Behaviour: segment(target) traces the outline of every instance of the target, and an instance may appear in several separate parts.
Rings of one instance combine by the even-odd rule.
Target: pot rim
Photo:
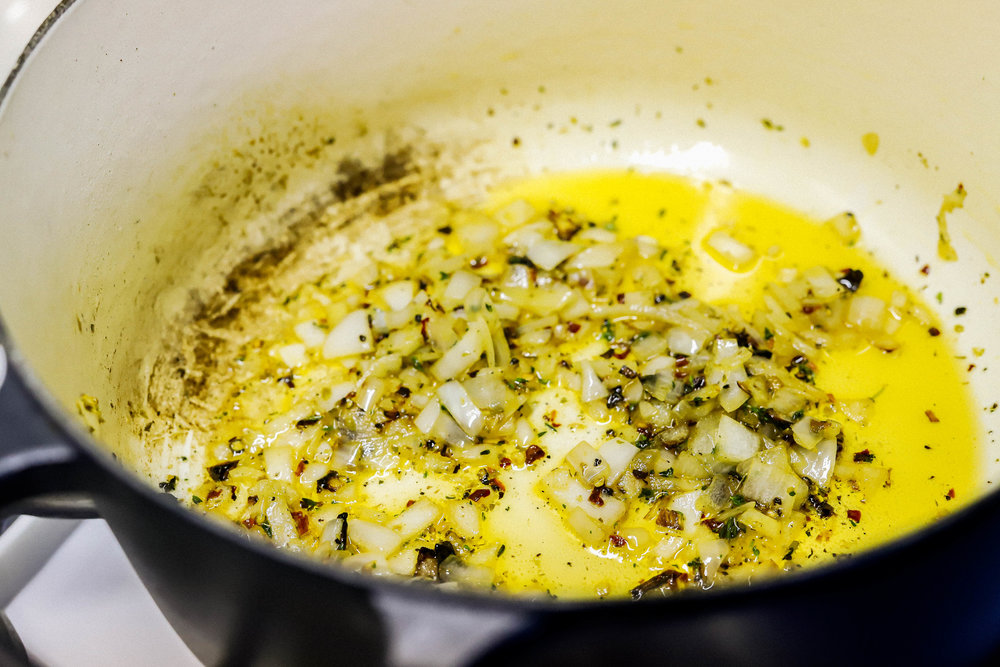
[[[647,610],[652,604],[657,609],[682,613],[707,606],[744,603],[757,604],[772,598],[797,595],[811,585],[834,586],[838,580],[865,572],[876,574],[890,567],[897,558],[912,558],[915,552],[932,549],[960,531],[970,528],[984,517],[1000,515],[1000,494],[995,488],[947,515],[904,535],[836,561],[774,576],[749,586],[722,585],[706,590],[688,589],[668,596],[641,600],[639,606],[628,598],[596,600],[586,599],[560,599],[501,594],[474,590],[442,591],[432,584],[420,584],[369,575],[326,564],[317,559],[278,548],[259,539],[248,539],[244,532],[219,520],[206,517],[179,504],[173,496],[157,491],[133,472],[124,469],[104,446],[62,407],[36,375],[13,341],[0,310],[0,346],[6,349],[8,373],[17,372],[23,380],[39,413],[27,415],[26,419],[48,419],[69,449],[84,456],[79,465],[90,462],[147,501],[154,503],[194,529],[203,530],[266,559],[350,586],[381,594],[463,607],[488,608],[496,612],[559,613],[635,610]],[[52,29],[79,0],[62,0],[35,32],[0,88],[0,118],[6,100],[30,56]],[[99,499],[102,493],[95,489],[94,494]]]

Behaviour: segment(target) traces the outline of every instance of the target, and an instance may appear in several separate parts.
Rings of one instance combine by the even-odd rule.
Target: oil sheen
[[[869,345],[850,352],[826,353],[816,360],[816,384],[842,399],[875,398],[862,425],[844,418],[845,458],[867,449],[879,464],[890,469],[890,485],[863,495],[846,483],[834,481],[830,496],[838,500],[838,514],[819,525],[806,525],[799,534],[800,545],[792,557],[796,566],[815,566],[875,546],[926,525],[971,499],[978,482],[975,469],[979,433],[959,366],[944,336],[932,335],[917,322],[907,320],[895,335],[900,348],[888,353]],[[656,238],[673,256],[681,258],[686,290],[710,304],[734,303],[747,313],[759,306],[764,284],[775,280],[781,268],[822,265],[832,269],[855,268],[877,279],[878,295],[888,300],[894,290],[905,290],[912,300],[919,298],[888,274],[864,248],[864,220],[859,243],[849,245],[829,226],[774,202],[727,186],[664,175],[617,171],[558,174],[508,184],[492,193],[494,206],[524,198],[540,208],[572,208],[587,218],[608,223],[625,236],[644,234]],[[497,542],[533,548],[507,548],[511,555],[499,561],[511,589],[542,589],[561,596],[623,595],[636,579],[637,565],[627,550],[586,549],[564,531],[553,513],[531,493],[508,493],[510,511],[493,512],[487,524]],[[716,260],[702,241],[719,228],[756,250],[759,259],[743,271],[733,271]],[[586,432],[561,434],[567,451]],[[859,512],[857,522],[845,515],[847,508]],[[555,459],[554,437],[547,442]]]
[[[463,542],[462,558],[492,571],[492,587],[503,592],[564,598],[624,597],[638,584],[666,570],[688,567],[705,555],[689,542],[666,558],[653,548],[665,531],[655,525],[643,503],[636,503],[616,525],[637,527],[655,539],[642,541],[623,532],[602,543],[588,542],[568,528],[565,513],[539,490],[580,441],[600,443],[609,423],[593,417],[575,393],[555,382],[534,389],[523,413],[546,456],[527,463],[522,449],[506,454],[499,447],[477,446],[460,467],[436,453],[416,453],[439,459],[432,471],[420,461],[401,459],[374,471],[358,471],[331,481],[338,488],[320,493],[312,471],[317,451],[298,444],[326,418],[292,398],[343,381],[342,363],[314,357],[293,371],[271,351],[301,344],[295,327],[306,321],[338,321],[381,289],[356,287],[353,306],[336,302],[341,286],[318,282],[279,299],[265,338],[246,347],[232,363],[246,380],[203,438],[208,453],[198,466],[217,466],[212,480],[182,479],[200,507],[242,525],[262,537],[324,558],[343,557],[332,550],[329,526],[349,513],[355,529],[364,522],[389,525],[419,498],[446,508],[463,504],[474,509],[479,534]],[[835,512],[827,518],[798,511],[799,523],[784,527],[786,542],[780,549],[746,538],[728,556],[742,563],[728,578],[735,586],[791,570],[823,564],[878,545],[933,521],[969,500],[975,490],[978,430],[963,379],[947,340],[930,316],[902,319],[892,352],[865,344],[813,357],[815,385],[833,396],[832,406],[866,405],[863,415],[829,415],[843,425],[843,449],[837,461],[868,461],[888,470],[888,478],[873,485],[835,476],[827,496]],[[867,292],[888,302],[901,291],[926,314],[929,310],[865,251],[864,219],[857,243],[849,242],[833,226],[731,187],[658,174],[609,171],[548,175],[496,186],[484,208],[491,215],[523,199],[539,210],[565,211],[626,237],[652,236],[672,259],[678,288],[713,306],[734,305],[747,318],[761,306],[766,286],[790,271],[822,265],[836,275],[845,268],[862,272]],[[413,574],[416,546],[430,548],[453,533],[441,522],[426,536],[386,550],[378,559],[355,553],[351,558],[378,573]],[[505,491],[477,504],[465,500],[485,468]],[[754,252],[735,263],[720,255],[711,240],[721,234]],[[284,530],[261,507],[287,494]],[[236,451],[227,445],[242,439],[250,452],[260,442],[265,450],[226,464]],[[600,328],[590,334],[589,344],[600,343]],[[298,537],[288,511],[300,522]],[[709,540],[717,537],[699,525]]]

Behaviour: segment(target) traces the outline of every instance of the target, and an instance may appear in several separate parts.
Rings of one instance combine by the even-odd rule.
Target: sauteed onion
[[[381,246],[361,255],[345,253],[346,268],[290,287],[258,323],[262,332],[241,345],[232,365],[238,381],[214,424],[198,435],[191,449],[206,474],[168,478],[161,485],[194,504],[280,546],[381,575],[515,592],[644,596],[757,578],[840,555],[822,548],[834,523],[858,525],[864,504],[888,492],[893,472],[843,427],[866,422],[874,397],[836,396],[817,379],[817,361],[825,355],[868,349],[894,354],[901,346],[896,334],[905,325],[936,332],[928,312],[903,289],[871,288],[885,277],[850,267],[786,265],[754,298],[755,308],[701,301],[681,257],[652,236],[623,234],[617,220],[593,219],[565,206],[538,207],[521,198],[493,210],[427,202]],[[774,248],[758,249],[723,227],[704,235],[703,251],[726,272],[745,273],[761,262],[781,262]],[[595,585],[581,554],[633,566],[626,581]],[[564,577],[589,581],[553,592],[552,573],[531,573],[551,549],[567,564]],[[859,239],[857,220],[845,212],[826,223],[839,242],[849,246]],[[519,521],[537,531],[539,516],[550,517],[538,538],[518,535]]]

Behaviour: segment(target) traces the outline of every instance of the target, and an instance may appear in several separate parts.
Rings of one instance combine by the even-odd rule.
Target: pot
[[[304,3],[293,10],[258,1],[128,3],[121,0],[64,1],[44,24],[0,91],[0,181],[4,243],[0,248],[2,336],[11,367],[0,397],[0,505],[5,513],[105,517],[170,623],[205,664],[521,662],[527,664],[682,661],[971,662],[986,659],[1000,640],[1000,578],[981,560],[999,547],[1000,496],[988,490],[1000,462],[993,440],[983,442],[982,496],[962,510],[914,534],[844,561],[744,590],[717,590],[640,603],[525,600],[471,593],[449,594],[361,576],[269,548],[185,509],[148,482],[157,470],[149,452],[134,449],[133,416],[141,408],[148,347],[170,319],[221,282],[224,270],[295,235],[295,222],[343,183],[346,156],[371,164],[406,147],[425,166],[440,158],[437,185],[476,184],[544,169],[629,166],[724,180],[818,215],[849,208],[865,221],[865,238],[881,261],[904,278],[928,261],[927,294],[942,293],[945,308],[967,307],[956,342],[960,355],[983,349],[978,367],[1000,367],[994,342],[1000,227],[997,223],[1000,137],[993,129],[1000,93],[993,71],[1000,6],[985,1],[955,8],[931,2],[776,3],[583,1]],[[937,261],[937,211],[959,182],[969,194],[964,208],[946,217],[960,262]],[[980,371],[969,376],[977,408],[995,405],[1000,375]],[[995,412],[985,409],[984,432],[997,428]]]

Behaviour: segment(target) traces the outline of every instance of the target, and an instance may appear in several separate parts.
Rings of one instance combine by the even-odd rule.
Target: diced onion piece
[[[652,542],[652,536],[647,529],[639,527],[630,527],[618,529],[618,535],[626,541],[625,548],[637,554],[645,552],[650,546]]]
[[[864,330],[875,332],[881,331],[884,326],[886,313],[886,306],[884,301],[878,297],[856,294],[851,298],[845,321],[848,324]]]
[[[677,326],[669,329],[666,335],[668,348],[673,355],[680,355],[689,356],[698,352],[701,347],[703,341],[703,337],[698,336],[690,329],[685,327]]]
[[[324,392],[323,397],[319,403],[320,407],[326,411],[332,410],[337,404],[351,393],[355,391],[357,385],[353,382],[348,381],[333,385],[328,388],[328,393]]]
[[[262,453],[267,474],[270,478],[288,482],[292,481],[293,477],[293,471],[294,451],[292,447],[283,445],[272,445],[265,448]]]
[[[594,400],[603,398],[607,396],[609,392],[589,362],[583,361],[579,363],[581,375],[581,398],[585,403]]]
[[[298,478],[300,482],[307,485],[311,485],[323,477],[329,472],[329,468],[321,462],[314,461],[305,465],[301,474]]]
[[[717,398],[720,406],[727,412],[733,412],[743,405],[750,397],[750,396],[734,383],[722,390]]]
[[[356,518],[351,518],[348,523],[348,534],[349,540],[363,551],[387,555],[395,551],[401,546],[403,539],[398,533],[391,529],[376,523]]]
[[[300,323],[294,327],[295,333],[308,348],[313,348],[321,346],[327,338],[327,332],[313,321],[309,320]]]
[[[601,244],[587,247],[575,254],[566,264],[567,268],[577,269],[590,268],[606,268],[612,266],[622,252],[622,248],[616,244]]]
[[[418,553],[416,549],[403,549],[386,559],[386,566],[391,573],[400,576],[408,577],[413,575],[416,567]]]
[[[508,227],[514,227],[523,225],[531,221],[538,214],[534,206],[529,202],[523,199],[519,199],[511,202],[502,208],[495,212],[494,217],[503,224]]]
[[[832,299],[840,294],[842,288],[841,287],[826,268],[821,266],[815,266],[809,268],[803,273],[803,277],[808,284],[810,289],[814,296],[824,301]]]
[[[381,293],[382,299],[391,310],[398,311],[403,309],[411,303],[415,294],[416,286],[412,280],[401,280],[389,284],[382,288]]]
[[[821,488],[827,488],[835,466],[837,448],[836,441],[832,439],[826,439],[818,443],[813,449],[791,448],[789,452],[790,462],[793,468],[799,475],[809,478]]]
[[[739,273],[746,272],[754,265],[758,256],[755,250],[749,246],[739,241],[724,231],[718,230],[708,235],[704,240],[704,246],[710,256],[723,266],[731,271]]]
[[[469,330],[432,366],[431,371],[435,378],[442,381],[453,379],[466,370],[479,360],[484,351],[482,331],[478,328],[470,326]]]
[[[712,422],[710,417],[700,421],[693,428],[688,441],[687,448],[687,452],[694,455],[701,456],[706,456],[711,455],[716,449],[717,423]]]
[[[612,438],[600,446],[599,453],[608,466],[608,473],[607,485],[613,485],[625,471],[634,458],[640,452],[639,448],[619,438]]]
[[[493,571],[488,567],[464,563],[455,556],[449,556],[439,565],[439,574],[442,581],[455,583],[472,588],[482,589],[488,587],[493,580]]]
[[[572,465],[586,482],[592,486],[600,486],[606,482],[609,472],[609,467],[600,453],[587,442],[582,441],[566,455],[566,461]]]
[[[779,536],[781,529],[781,525],[777,520],[764,514],[753,507],[749,507],[739,515],[739,520],[746,525],[757,532],[767,537],[773,538]]]
[[[449,308],[453,308],[462,303],[469,292],[473,289],[479,287],[482,281],[480,277],[468,271],[463,270],[459,270],[454,272],[448,280],[443,296],[444,305]]]
[[[538,239],[528,247],[527,256],[536,266],[544,270],[552,270],[577,251],[580,247],[573,243],[555,240]]]
[[[750,429],[728,416],[724,415],[720,417],[716,435],[716,457],[724,462],[735,463],[745,460],[756,454],[760,446],[760,437]]]
[[[520,418],[517,422],[514,436],[515,444],[522,447],[525,447],[532,443],[536,435],[534,430],[526,419]]]
[[[770,504],[776,499],[780,500],[781,507],[786,509],[796,507],[804,501],[808,492],[808,487],[799,477],[778,463],[768,463],[758,459],[752,462],[741,487],[741,493],[746,497],[765,504]]]
[[[423,532],[442,516],[442,509],[426,498],[421,498],[397,516],[388,526],[394,529],[404,540],[408,540]]]
[[[723,539],[706,539],[698,542],[697,547],[699,558],[702,562],[704,575],[710,580],[715,577],[729,550],[729,544]]]
[[[499,225],[487,216],[483,216],[472,222],[464,222],[457,227],[456,236],[466,253],[473,254],[488,252],[494,248],[500,233]]]
[[[653,547],[652,551],[656,558],[661,561],[667,561],[672,559],[688,544],[688,540],[675,535],[671,535],[662,539]]]
[[[888,469],[874,464],[855,463],[848,461],[841,461],[836,464],[834,473],[838,478],[856,481],[865,493],[870,493],[889,485],[890,478]]]
[[[292,368],[296,368],[305,364],[308,362],[308,358],[305,345],[301,343],[294,343],[277,348],[276,352],[278,356],[287,367]]]
[[[499,369],[483,369],[477,373],[475,377],[465,380],[463,384],[473,401],[479,408],[496,412],[504,412],[505,405],[511,398],[509,390]]]
[[[587,544],[591,546],[598,546],[602,545],[610,532],[610,528],[600,523],[588,515],[584,510],[579,507],[571,507],[566,517],[567,522],[573,533]]]
[[[556,469],[543,479],[544,487],[560,505],[565,505],[567,509],[575,507],[583,511],[586,515],[610,528],[625,512],[627,508],[624,502],[613,496],[601,496],[602,505],[598,505],[589,501],[591,490],[572,477],[564,470]]]
[[[369,324],[368,315],[365,310],[356,310],[347,314],[328,335],[324,344],[323,353],[325,358],[332,359],[361,354],[368,352],[373,349],[371,328]]]
[[[694,532],[702,517],[702,513],[697,507],[697,501],[703,493],[700,491],[692,491],[687,493],[679,494],[673,497],[668,504],[669,509],[673,510],[681,514],[683,518],[682,525],[682,531],[689,535]]]
[[[271,529],[271,538],[273,542],[279,546],[284,547],[297,537],[297,530],[288,509],[283,502],[276,501],[269,504],[264,514],[267,521]]]
[[[465,432],[473,437],[479,434],[484,422],[484,415],[475,404],[461,383],[453,380],[441,385],[437,390],[437,394],[442,404]]]
[[[861,231],[854,214],[850,212],[844,212],[833,217],[826,221],[825,225],[830,226],[846,245],[854,245],[860,237]]]
[[[824,439],[824,435],[822,429],[823,422],[808,416],[804,416],[792,425],[791,430],[796,443],[808,449],[812,449]]]
[[[461,536],[467,538],[472,538],[477,537],[480,533],[480,510],[470,501],[454,501],[447,506],[447,514],[451,524],[456,532]]]
[[[385,391],[386,387],[385,381],[379,378],[369,378],[364,384],[358,392],[356,399],[356,403],[361,410],[365,412],[371,412],[381,398]]]

